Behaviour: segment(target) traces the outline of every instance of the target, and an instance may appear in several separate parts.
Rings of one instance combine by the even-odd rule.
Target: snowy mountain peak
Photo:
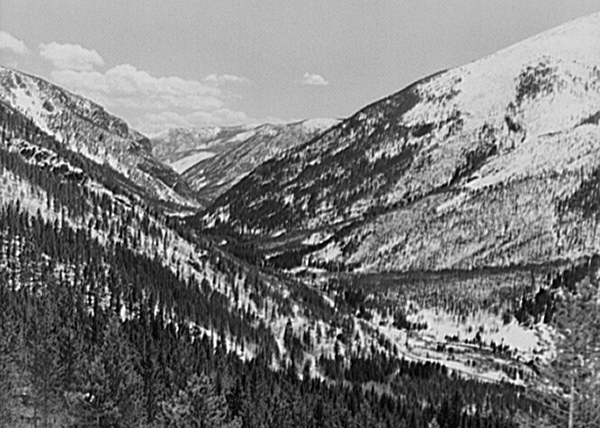
[[[600,36],[600,13],[584,16],[538,34],[499,51],[474,63],[474,64],[483,63],[497,57],[504,62],[508,62],[510,58],[514,63],[518,57],[522,62],[535,55],[547,55],[563,59],[564,61],[589,62],[593,57],[597,58],[600,53],[597,41]]]
[[[107,113],[103,107],[85,98],[58,87],[41,78],[9,68],[0,66],[0,95],[2,100],[9,103],[13,107],[32,118],[40,128],[50,132],[57,127],[56,120],[67,114],[72,114],[93,119],[96,126],[100,127],[123,138],[130,138],[134,140],[143,140],[143,136],[135,131],[130,129],[125,121]]]
[[[403,118],[407,125],[434,122],[448,122],[447,128],[456,124],[451,118],[459,118],[463,131],[475,130],[485,122],[490,126],[499,127],[507,114],[514,123],[527,125],[523,132],[531,138],[577,125],[580,121],[597,112],[600,53],[600,13],[582,18],[535,36],[480,60],[441,74],[419,86],[417,90],[422,101]]]
[[[562,258],[574,258],[600,250],[595,224],[585,223],[599,173],[600,144],[598,128],[600,113],[600,13],[562,25],[464,66],[437,73],[367,107],[302,147],[280,154],[267,165],[260,167],[219,199],[203,218],[207,227],[226,217],[234,232],[274,240],[264,244],[270,253],[282,255],[291,242],[301,245],[290,259],[307,264],[342,263],[363,270],[448,269],[550,262]]]

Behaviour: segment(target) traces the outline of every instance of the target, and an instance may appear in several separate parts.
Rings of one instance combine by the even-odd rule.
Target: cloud
[[[40,53],[43,58],[52,62],[55,68],[62,70],[91,71],[97,66],[104,66],[104,61],[100,55],[94,50],[87,49],[75,44],[61,44],[54,42],[48,44],[40,44]]]
[[[329,84],[330,83],[321,76],[322,75],[317,74],[313,74],[306,72],[303,77],[302,83],[305,85],[318,86],[324,86]]]
[[[220,75],[212,74],[201,80],[185,79],[174,76],[155,76],[130,64],[121,64],[105,70],[97,69],[105,64],[101,56],[95,50],[89,50],[74,44],[59,44],[54,42],[46,45],[40,44],[40,55],[54,64],[54,69],[50,74],[51,80],[57,84],[94,101],[113,111],[124,112],[134,127],[145,133],[156,133],[171,127],[195,127],[215,125],[234,125],[246,123],[250,120],[245,113],[231,109],[227,104],[240,96],[219,87],[223,84],[251,82],[246,78],[228,74]]]
[[[229,83],[250,83],[250,80],[248,78],[232,75],[227,74],[221,75],[211,74],[203,80],[208,83],[216,84]]]
[[[51,73],[52,79],[57,83],[107,106],[118,106],[138,108],[146,110],[154,109],[161,110],[169,110],[175,108],[194,110],[206,110],[222,108],[227,95],[217,88],[197,81],[184,79],[177,77],[154,77],[145,71],[139,70],[129,64],[122,64],[114,67],[103,73],[95,71],[56,70]]]
[[[56,70],[51,73],[52,80],[58,84],[93,100],[106,107],[133,109],[132,125],[137,129],[150,135],[172,127],[190,127],[235,125],[249,122],[250,118],[245,113],[227,108],[226,103],[235,96],[203,81],[190,80],[177,77],[156,77],[129,64],[122,64],[103,72],[98,71]]]
[[[8,33],[4,31],[0,31],[0,50],[7,49],[5,50],[10,50],[17,54],[24,55],[29,53],[29,49],[28,49],[23,41],[17,39]]]

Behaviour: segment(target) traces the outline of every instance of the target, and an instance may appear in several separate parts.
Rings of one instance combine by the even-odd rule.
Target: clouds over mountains
[[[194,80],[188,80],[177,77],[156,77],[129,64],[121,64],[104,71],[92,70],[60,69],[52,71],[52,79],[58,83],[82,93],[108,106],[115,105],[146,110],[157,110],[184,109],[209,111],[223,106],[227,97],[226,93],[215,85],[210,85]]]
[[[76,44],[52,42],[38,46],[39,57],[51,65],[50,78],[53,82],[104,105],[109,109],[122,108],[132,111],[134,119],[132,125],[144,132],[152,133],[174,126],[196,126],[232,124],[244,123],[250,120],[245,113],[229,108],[227,103],[239,96],[231,90],[232,86],[252,83],[247,78],[228,74],[221,75],[211,74],[200,80],[185,79],[175,76],[155,76],[130,64],[121,64],[109,67],[97,51]],[[0,32],[0,50],[7,51],[12,55],[24,55],[31,52],[25,43],[5,32]]]
[[[22,41],[0,30],[0,52],[10,60],[3,61],[6,65],[17,67],[19,58],[27,58],[38,63],[45,69],[49,67],[48,77],[53,82],[103,105],[112,112],[129,118],[132,126],[145,133],[156,133],[170,127],[188,127],[218,125],[232,125],[260,121],[233,107],[241,97],[240,92],[244,86],[254,84],[249,78],[230,74],[210,74],[198,80],[181,78],[177,76],[157,76],[128,63],[111,66],[97,51],[77,44],[52,42],[39,44],[38,49],[31,49]],[[320,75],[306,72],[301,79],[301,84],[316,87],[325,86],[330,83]],[[275,117],[269,121],[278,121]]]
[[[222,86],[229,84],[249,83],[248,79],[228,74],[222,75],[211,74],[202,80],[185,79],[175,76],[155,76],[130,64],[121,64],[103,70],[105,62],[96,51],[70,44],[59,44],[54,42],[48,45],[40,45],[41,56],[52,63],[55,68],[51,73],[52,80],[59,84],[84,95],[108,107],[122,107],[136,110],[137,121],[134,126],[145,132],[156,132],[172,126],[198,126],[227,123],[232,124],[248,121],[247,116],[242,112],[237,112],[226,108],[227,102],[236,95]]]
[[[40,44],[40,53],[41,57],[49,61],[58,69],[64,69],[82,71],[91,71],[96,66],[104,66],[104,61],[95,50],[89,50],[74,44],[61,44],[54,42],[48,44]]]

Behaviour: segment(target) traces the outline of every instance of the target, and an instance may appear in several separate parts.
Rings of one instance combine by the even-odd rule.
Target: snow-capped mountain
[[[600,13],[567,23],[467,65],[437,73],[367,107],[315,139],[261,165],[227,193],[220,197],[202,219],[208,227],[225,222],[244,237],[270,237],[275,241],[268,244],[271,255],[293,250],[296,263],[315,264],[332,263],[367,271],[464,268],[534,264],[574,258],[600,250],[596,216],[589,213],[594,206],[600,176]]]
[[[212,127],[192,129],[179,128],[171,129],[151,139],[154,155],[182,175],[205,200],[211,201],[234,185],[258,165],[290,148],[310,140],[329,128],[340,122],[334,119],[309,119],[303,121],[281,124],[268,124],[225,127]]]
[[[122,120],[106,112],[104,108],[85,98],[69,92],[40,78],[8,68],[0,67],[0,102],[14,109],[33,121],[43,131],[54,137],[61,144],[62,148],[79,154],[97,164],[106,166],[129,179],[147,196],[157,200],[189,208],[196,208],[198,205],[184,181],[171,169],[163,165],[152,156],[149,139],[132,129]]]

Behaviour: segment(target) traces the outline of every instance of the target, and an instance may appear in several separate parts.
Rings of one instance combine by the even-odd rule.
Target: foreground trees
[[[191,427],[212,428],[241,428],[241,420],[238,418],[231,420],[226,399],[223,395],[216,392],[214,386],[210,380],[206,375],[199,376],[194,374],[189,380],[186,387],[175,396],[163,403],[163,413],[161,419],[167,428]]]
[[[142,389],[141,379],[136,370],[136,353],[125,336],[120,330],[118,318],[112,317],[104,329],[101,345],[97,347],[86,365],[82,383],[78,389],[72,408],[76,419],[85,426],[136,427],[143,416],[141,405]]]
[[[14,423],[20,406],[17,398],[18,390],[18,364],[20,352],[22,349],[20,341],[19,326],[17,320],[17,315],[12,311],[3,311],[0,303],[0,428],[8,428]],[[0,286],[0,302],[7,298],[8,292]]]
[[[230,300],[209,286],[186,280],[171,271],[161,259],[141,255],[118,243],[100,244],[90,229],[74,229],[64,220],[49,221],[23,211],[18,203],[0,205],[0,426],[15,427],[200,427],[286,428],[291,427],[401,427],[424,428],[434,421],[442,428],[514,428],[513,414],[525,404],[518,397],[519,390],[509,385],[485,383],[459,378],[414,361],[395,372],[396,365],[373,353],[355,358],[350,368],[334,361],[339,383],[298,377],[301,365],[286,367],[272,333],[245,311],[230,307]],[[230,337],[240,345],[252,344],[253,359],[244,362],[231,350]],[[295,337],[291,325],[285,341],[295,349],[300,364],[307,340]],[[252,292],[264,299],[266,291],[257,280]],[[286,300],[275,309],[285,313]],[[212,333],[204,334],[193,326],[200,326]],[[317,361],[319,373],[326,369]],[[390,380],[384,390],[380,382]],[[273,372],[274,364],[282,369]]]

